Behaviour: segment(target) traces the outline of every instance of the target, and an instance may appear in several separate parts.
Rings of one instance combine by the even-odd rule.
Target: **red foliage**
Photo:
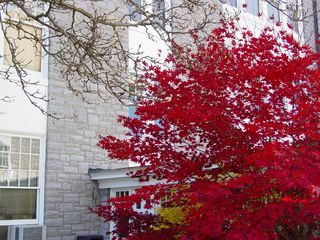
[[[235,32],[240,30],[236,29],[233,24],[222,24],[222,26],[213,30],[206,43],[198,46],[197,50],[182,49],[179,55],[168,56],[168,62],[174,66],[170,69],[162,69],[157,66],[147,66],[141,81],[147,83],[146,97],[137,108],[138,119],[132,119],[122,116],[118,120],[131,131],[125,140],[109,136],[100,139],[99,145],[106,150],[110,158],[121,160],[128,160],[141,164],[142,168],[131,175],[145,181],[152,178],[166,182],[153,186],[143,187],[132,196],[109,200],[114,207],[100,207],[95,210],[100,217],[117,222],[119,231],[123,217],[131,219],[126,239],[307,239],[316,238],[320,211],[319,191],[320,183],[319,119],[320,115],[320,86],[319,55],[312,53],[309,47],[301,45],[290,35],[282,31],[276,33],[271,29],[265,29],[258,38],[249,31],[241,29],[242,36],[237,38]],[[148,213],[138,213],[133,210],[133,204],[142,200],[149,200],[151,204],[159,204],[161,199],[170,193],[170,200],[166,201],[166,206],[180,207],[185,216],[182,224],[170,224],[159,216]],[[166,228],[158,229],[154,226],[166,224]]]

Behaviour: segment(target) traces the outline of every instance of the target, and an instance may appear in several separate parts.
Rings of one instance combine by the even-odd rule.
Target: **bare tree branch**
[[[128,96],[129,86],[141,70],[139,63],[144,60],[157,61],[150,56],[146,56],[141,49],[129,49],[128,42],[128,32],[132,29],[143,29],[149,39],[161,39],[169,49],[174,47],[174,42],[178,39],[192,39],[188,36],[194,32],[200,32],[204,35],[218,20],[217,15],[222,16],[221,4],[219,0],[186,0],[172,1],[171,5],[162,6],[162,0],[143,1],[139,4],[133,0],[123,0],[112,4],[105,1],[88,1],[44,0],[31,1],[13,0],[0,0],[1,16],[1,26],[5,41],[8,47],[8,56],[4,56],[8,69],[0,73],[3,78],[19,86],[32,104],[45,114],[54,117],[59,117],[54,113],[49,113],[38,101],[49,101],[48,97],[32,86],[40,84],[29,78],[27,70],[33,62],[29,59],[23,59],[26,50],[22,48],[21,42],[27,41],[32,42],[33,50],[43,59],[49,56],[60,71],[67,87],[84,102],[90,103],[91,95],[97,96],[106,102],[115,96],[121,103],[128,103]],[[267,1],[272,5],[279,8],[283,13],[293,18],[302,18],[303,14],[291,14],[293,8],[297,8],[297,3],[287,4],[288,8],[281,7],[282,2]],[[17,79],[13,80],[12,75],[18,75]],[[12,36],[13,32],[18,36]]]

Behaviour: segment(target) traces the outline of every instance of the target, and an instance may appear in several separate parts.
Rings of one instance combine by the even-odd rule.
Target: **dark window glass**
[[[0,189],[0,220],[6,220],[29,219],[36,219],[36,215],[37,193],[37,189]]]
[[[0,226],[0,239],[2,240],[6,240],[8,235],[8,226]]]
[[[137,95],[136,91],[136,87],[134,85],[130,85],[129,88],[129,98],[131,101],[131,103],[128,108],[128,116],[131,118],[137,118],[137,115],[135,114],[137,106],[136,105]]]

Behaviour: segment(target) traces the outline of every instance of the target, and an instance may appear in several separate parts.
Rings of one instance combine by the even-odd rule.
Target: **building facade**
[[[319,39],[320,27],[319,29],[320,13],[319,14],[320,6],[320,2],[317,0],[312,0],[310,1],[307,0],[303,1],[305,19],[303,23],[304,23],[303,30],[304,30],[305,42],[309,44],[311,44],[310,45],[314,51],[319,52],[320,50],[319,44],[317,42]]]
[[[47,103],[42,103],[44,108],[51,112],[58,112],[68,117],[57,120],[46,116],[32,106],[19,87],[7,81],[0,81],[0,92],[15,96],[14,102],[8,103],[0,102],[0,139],[0,240],[25,239],[72,240],[78,236],[91,235],[100,235],[110,238],[106,233],[114,228],[112,224],[104,224],[95,215],[88,213],[88,207],[93,207],[112,196],[120,196],[130,194],[142,184],[137,181],[128,178],[126,174],[129,168],[136,168],[129,162],[117,162],[106,158],[105,153],[96,146],[100,135],[108,135],[123,136],[126,130],[117,123],[117,115],[129,115],[133,111],[111,96],[108,104],[94,98],[94,104],[86,104],[68,90],[58,68],[50,57],[40,57],[33,53],[28,52],[25,57],[29,63],[27,67],[28,76],[35,81],[42,92],[47,93],[51,100]],[[259,30],[264,26],[274,24],[279,21],[291,24],[290,18],[278,9],[285,9],[285,6],[276,6],[261,0],[229,0],[225,3],[218,3],[218,8],[229,16],[234,16],[240,14],[240,24]],[[159,39],[148,40],[144,27],[129,27],[123,39],[124,45],[129,49],[137,49],[142,47],[144,54],[155,57],[160,49],[166,54],[168,47]],[[38,34],[48,34],[44,27],[32,23],[27,26],[34,28]],[[108,9],[118,1],[101,1],[101,9]],[[5,38],[0,37],[0,50],[4,56],[7,50]],[[9,65],[10,59],[1,59],[4,66]],[[163,5],[169,7],[172,1],[166,0]],[[122,14],[128,14],[129,8],[123,8]],[[296,33],[302,26],[298,24],[294,26]],[[143,211],[143,202],[136,210]],[[24,48],[28,48],[30,43],[23,42]],[[17,36],[12,33],[12,37]],[[245,3],[248,7],[244,8]]]

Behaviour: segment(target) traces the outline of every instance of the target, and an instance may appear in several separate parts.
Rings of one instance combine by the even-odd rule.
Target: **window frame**
[[[10,163],[9,154],[10,152],[9,151],[1,150],[0,148],[0,170],[3,169],[8,169],[9,167],[9,161]],[[3,156],[6,156],[4,159]]]
[[[42,62],[43,50],[40,42],[35,42],[31,39],[22,37],[22,39],[18,39],[18,43],[15,45],[19,51],[17,58],[20,61],[24,61],[25,66],[25,70],[32,72],[37,72],[37,73],[41,72],[42,68]],[[22,24],[14,20],[9,22],[13,24],[21,25],[21,30],[10,26],[6,19],[5,19],[3,23],[3,28],[6,29],[7,35],[10,38],[16,41],[18,36],[20,37],[21,35],[29,37],[26,33],[30,33],[42,39],[43,35],[43,29],[36,25],[22,22]],[[12,62],[10,58],[11,54],[9,46],[5,38],[4,40],[3,45],[3,60],[2,64],[5,66],[10,66]],[[32,55],[30,59],[23,59],[19,54],[25,54],[29,55],[27,51],[31,51]],[[25,44],[33,47],[31,48],[22,47]],[[26,51],[26,53],[22,52]]]
[[[41,45],[40,67],[40,71],[36,71],[28,69],[24,69],[25,72],[32,78],[36,78],[35,82],[40,79],[39,83],[43,85],[47,85],[48,73],[48,64],[49,60],[48,57],[42,47]],[[0,26],[0,56],[4,56],[5,50],[5,41],[6,41],[3,34],[2,24],[5,24],[5,20],[8,19],[12,21],[20,22],[19,21],[16,17],[8,18],[4,10],[0,10],[1,16],[0,15],[0,20],[2,23]],[[37,28],[41,30],[41,37],[43,42],[47,45],[49,42],[48,38],[49,34],[49,29],[33,21],[21,21],[24,25]],[[7,69],[9,65],[5,63],[5,58],[3,57],[0,60],[0,68],[5,69]],[[17,74],[13,74],[12,77],[14,79],[18,78]],[[42,79],[44,79],[47,81],[43,81]]]
[[[35,139],[35,138],[40,140],[39,151],[40,149],[39,156],[39,165],[38,172],[39,170],[38,179],[38,186],[34,187],[9,186],[0,186],[0,189],[25,189],[30,190],[32,189],[37,191],[36,196],[36,219],[26,219],[4,220],[0,220],[0,226],[22,225],[27,224],[43,224],[44,220],[44,189],[45,167],[45,139],[46,139],[45,135],[30,133],[12,132],[0,131],[0,135],[3,136],[15,137]]]
[[[262,5],[260,1],[261,0],[246,0],[244,1],[247,6],[246,7],[246,13],[247,13],[253,16],[258,17],[262,10]],[[249,9],[249,5],[251,5],[247,2],[249,1],[256,1],[257,3],[257,13],[253,12],[250,12]],[[254,7],[253,10],[255,10]]]
[[[144,88],[141,84],[139,87],[139,84],[133,81],[129,83],[129,87],[128,92],[129,96],[128,113],[128,117],[132,119],[136,118],[140,118],[136,115],[137,103],[144,97],[143,92],[144,94]]]

